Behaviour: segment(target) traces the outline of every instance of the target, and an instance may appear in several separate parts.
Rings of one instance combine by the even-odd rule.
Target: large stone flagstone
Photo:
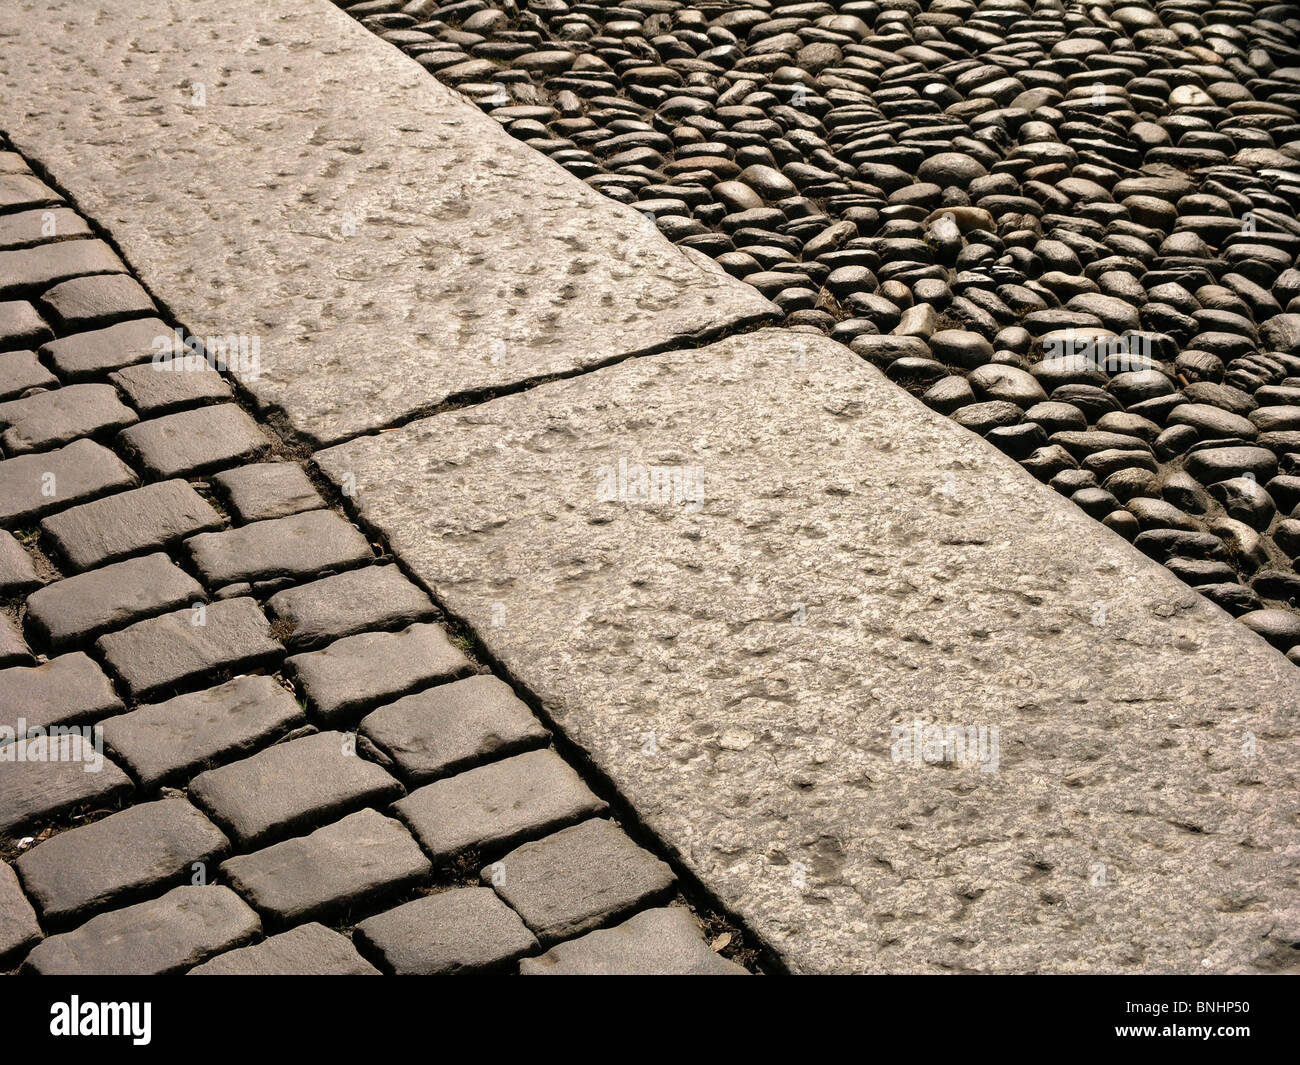
[[[638,211],[617,205],[520,142],[414,62],[323,0],[112,0],[14,0],[0,7],[0,123],[20,150],[43,165],[114,238],[143,282],[197,335],[245,338],[228,359],[234,373],[264,407],[281,409],[304,435],[327,442],[394,423],[460,394],[496,389],[650,350],[776,312],[754,289],[672,247]]]
[[[1256,636],[978,439],[914,401],[845,349],[824,339],[769,331],[629,362],[342,445],[316,456],[335,482],[355,478],[360,512],[582,748],[680,860],[798,971],[1256,971],[1293,966],[1300,908],[1294,836],[1300,688],[1293,666]],[[929,736],[909,750],[915,722],[982,729],[970,751],[982,764],[948,762]],[[637,466],[660,466],[668,502],[636,502]]]

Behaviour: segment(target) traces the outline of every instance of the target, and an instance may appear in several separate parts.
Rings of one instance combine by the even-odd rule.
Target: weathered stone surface
[[[16,875],[8,864],[0,861],[0,963],[5,963],[19,956],[40,939],[42,934],[33,908],[23,893]]]
[[[212,477],[213,483],[223,492],[229,511],[244,523],[282,517],[323,506],[323,500],[301,467],[288,462],[269,462],[245,465]]]
[[[113,564],[50,584],[31,595],[27,603],[27,623],[53,648],[60,649],[73,642],[95,636],[109,629],[127,625],[146,617],[205,600],[202,586],[161,552]]]
[[[998,453],[893,387],[853,354],[826,340],[773,332],[740,336],[702,349],[648,357],[355,441],[316,456],[328,476],[355,475],[362,518],[383,532],[398,555],[532,692],[681,860],[799,971],[1246,970],[1281,964],[1267,931],[1300,902],[1284,853],[1291,842],[1283,796],[1295,787],[1300,751],[1287,708],[1300,704],[1300,682],[1284,657]],[[895,733],[918,719],[943,725],[1000,727],[999,771],[894,760]],[[703,470],[700,504],[603,501],[601,488],[615,488],[620,461]],[[1244,763],[1244,733],[1273,737]],[[1045,891],[1069,908],[1069,920],[1043,912]],[[1262,900],[1249,910],[1219,904],[1236,893]],[[1094,888],[1089,869],[1104,861],[1110,887]],[[1091,623],[1096,602],[1107,603],[1105,626]]]
[[[40,586],[41,580],[36,571],[33,561],[16,538],[8,531],[0,530],[0,595],[20,594]]]
[[[484,870],[483,875],[544,943],[580,934],[669,891],[676,882],[669,866],[635,844],[611,821],[594,818],[537,841],[525,844]]]
[[[136,475],[110,451],[92,441],[82,439],[54,451],[31,455],[24,455],[0,461],[0,524],[8,527],[136,484]]]
[[[221,670],[236,672],[270,663],[283,653],[281,645],[270,636],[270,625],[253,599],[244,597],[220,601],[202,608],[188,608],[142,621],[98,639],[95,646],[132,695],[138,699]]]
[[[353,738],[339,732],[323,732],[275,745],[245,759],[200,774],[189,783],[188,794],[234,837],[241,848],[261,845],[286,835],[306,822],[319,823],[366,805],[382,806],[403,794],[400,784],[381,767],[358,756]]]
[[[288,840],[248,855],[233,857],[222,864],[221,873],[261,912],[285,923],[299,922],[407,888],[428,874],[432,866],[402,824],[373,810],[363,810],[303,837]]]
[[[89,722],[120,712],[124,707],[101,668],[83,652],[75,652],[54,657],[38,665],[14,667],[0,671],[0,726],[18,731],[20,718],[29,729]]]
[[[286,663],[303,687],[315,712],[328,722],[334,722],[437,681],[449,679],[471,668],[467,657],[451,643],[440,624],[415,624],[394,633],[368,633],[337,640],[321,650],[292,656]]]
[[[368,541],[354,526],[332,511],[315,510],[193,537],[186,544],[195,565],[209,584],[219,587],[231,583],[288,576],[299,577],[326,570],[357,565],[374,557]]]
[[[63,923],[75,918],[84,918],[111,905],[119,905],[133,896],[193,876],[196,865],[206,868],[229,852],[229,839],[185,799],[166,799],[133,806],[90,824],[58,834],[21,854],[14,865],[28,894],[38,907],[43,920]]]
[[[545,743],[550,735],[538,719],[503,680],[481,674],[404,697],[365,716],[358,731],[392,759],[400,776],[409,784],[418,785],[486,761],[490,758]]]
[[[9,299],[39,290],[57,282],[80,275],[108,272],[125,272],[126,268],[108,245],[98,240],[73,240],[25,249],[0,251],[0,299]]]
[[[52,338],[53,334],[48,324],[44,321],[31,303],[24,300],[0,302],[0,350],[8,351],[19,348],[33,348]]]
[[[426,785],[395,804],[394,809],[419,840],[426,852],[437,859],[447,859],[471,847],[483,850],[506,846],[604,811],[607,805],[590,791],[577,774],[552,750],[527,752]]]
[[[269,449],[269,442],[246,412],[235,404],[225,403],[166,415],[137,424],[121,432],[117,438],[120,446],[158,477],[190,476],[255,458]]]
[[[307,923],[253,945],[227,952],[190,970],[188,975],[316,976],[333,975],[380,975],[379,970],[361,957],[346,937],[317,923]]]
[[[63,183],[78,190],[83,208],[111,232],[147,286],[198,334],[255,334],[262,342],[260,374],[235,371],[261,403],[283,409],[297,428],[324,442],[390,424],[449,397],[577,369],[772,313],[774,308],[750,288],[674,249],[637,211],[611,203],[429,77],[424,69],[326,3],[298,0],[272,10],[253,0],[224,0],[207,6],[200,21],[182,0],[104,6],[116,20],[130,19],[131,33],[105,33],[99,4],[30,1],[0,15],[0,27],[13,58],[0,78],[0,128]],[[208,84],[204,107],[193,107],[175,72],[195,64],[223,70],[221,87]],[[143,114],[128,100],[142,96],[158,101],[164,114]],[[200,138],[208,147],[207,165],[197,169],[188,146]],[[273,227],[247,226],[249,217],[277,220]],[[304,179],[317,191],[310,201],[299,195]],[[454,181],[430,181],[430,173],[454,173]]]
[[[539,957],[522,959],[519,968],[521,975],[748,975],[743,967],[721,957],[706,944],[694,919],[685,907],[671,906],[647,910],[612,928],[596,930],[569,942],[558,944]]]
[[[221,762],[251,750],[274,737],[305,723],[305,716],[293,696],[271,677],[255,675],[239,677],[215,687],[142,707],[103,723],[105,742],[112,754],[135,774],[144,788],[180,781],[207,763]]]
[[[123,392],[134,407],[144,415],[156,415],[201,403],[231,399],[232,392],[229,385],[219,373],[206,365],[183,369],[167,369],[168,363],[158,364],[151,362],[126,367],[110,374],[109,379]]]
[[[0,404],[0,444],[10,456],[41,450],[67,443],[77,438],[128,426],[137,420],[136,414],[119,401],[117,391],[110,385],[80,384],[52,390]]]
[[[294,649],[312,649],[334,639],[376,629],[389,629],[414,623],[432,614],[435,606],[425,592],[404,577],[397,566],[367,566],[278,592],[266,602],[269,615],[288,630],[282,638]]]
[[[23,350],[0,352],[0,399],[12,399],[33,388],[48,388],[57,386],[57,379],[41,364],[32,351]]]
[[[64,332],[107,325],[119,320],[156,314],[157,309],[152,300],[135,279],[125,274],[104,274],[76,278],[51,287],[41,294],[40,303],[47,318]]]
[[[156,317],[119,323],[111,326],[82,332],[52,341],[43,346],[38,353],[49,360],[62,377],[77,379],[93,376],[152,359],[156,355],[166,355],[179,349],[173,329]]]
[[[381,958],[386,968],[399,975],[440,975],[474,973],[501,968],[537,947],[537,940],[520,919],[490,888],[465,887],[434,893],[362,921],[356,928],[355,936]]]
[[[48,229],[51,224],[58,235],[70,237],[88,237],[92,235],[88,225],[75,211],[65,207],[54,207],[18,211],[0,215],[0,248],[14,248],[43,242],[48,239]]]
[[[158,898],[97,916],[71,932],[47,938],[28,955],[22,971],[48,975],[159,975],[180,973],[213,956],[243,944],[259,933],[261,926],[257,915],[226,886],[180,886]]]
[[[93,743],[79,734],[23,739],[0,746],[0,833],[13,834],[16,830],[91,802],[108,804],[128,794],[132,788],[131,780],[109,759],[101,754]]]
[[[32,664],[34,660],[33,656],[17,626],[7,614],[0,614],[0,667]]]

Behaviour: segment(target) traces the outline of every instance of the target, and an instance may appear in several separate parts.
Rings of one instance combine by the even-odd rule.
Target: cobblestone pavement
[[[779,305],[789,326],[839,338],[930,405],[988,440],[1300,663],[1300,229],[1300,24],[1291,5],[1207,0],[1087,4],[1045,0],[907,0],[567,3],[562,0],[365,0],[340,6],[495,117],[507,131],[610,197],[643,211],[671,241],[707,254]]]
[[[0,945],[0,965],[38,973],[454,973],[517,970],[540,974],[614,971],[744,973],[758,957],[697,891],[684,898],[672,868],[626,833],[606,799],[553,745],[550,732],[510,687],[476,659],[473,639],[448,627],[431,597],[349,521],[272,430],[248,416],[226,379],[193,353],[93,227],[0,142],[0,286],[0,519]]]

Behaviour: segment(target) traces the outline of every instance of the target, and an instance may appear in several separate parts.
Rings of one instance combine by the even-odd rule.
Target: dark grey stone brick
[[[0,175],[0,212],[62,203],[62,197],[32,173],[13,172]]]
[[[29,729],[90,722],[121,711],[124,707],[101,668],[83,652],[75,652],[56,657],[36,666],[0,670],[0,727],[17,730],[18,719],[24,719]]]
[[[137,483],[136,475],[109,450],[89,440],[81,439],[55,451],[17,457],[0,461],[0,525],[12,526]]]
[[[23,893],[16,874],[8,864],[0,861],[0,966],[6,966],[20,957],[41,938],[42,934],[33,908]]]
[[[93,236],[85,220],[74,211],[65,207],[52,207],[17,211],[13,213],[0,215],[0,249],[9,249],[42,243],[54,239]]]
[[[144,415],[164,414],[181,408],[214,401],[229,400],[232,396],[230,386],[218,372],[205,364],[193,368],[167,369],[168,363],[158,364],[150,362],[126,367],[110,374],[109,379],[122,391],[133,406]]]
[[[416,624],[395,633],[369,633],[340,639],[321,650],[293,656],[287,660],[317,714],[327,722],[336,722],[421,687],[449,678],[470,668],[469,659],[449,641],[445,631],[437,624]]]
[[[292,463],[280,462],[268,462],[246,465],[215,475],[211,480],[222,493],[231,514],[244,523],[282,517],[324,506],[323,500],[302,468]]]
[[[33,352],[25,350],[0,353],[0,399],[7,400],[19,397],[30,389],[57,387],[58,381],[45,367],[40,364]]]
[[[126,629],[100,637],[95,646],[134,698],[140,699],[223,670],[240,672],[271,664],[282,654],[282,646],[270,636],[270,625],[252,598],[239,598],[213,603],[201,612],[188,608],[136,623]]]
[[[604,811],[607,805],[590,791],[578,776],[552,749],[528,752],[428,784],[394,805],[395,811],[411,829],[427,853],[437,859],[447,859],[471,847],[483,850],[508,846]]]
[[[135,412],[121,402],[115,388],[106,384],[75,384],[66,387],[53,389],[24,398],[0,403],[0,444],[7,454],[14,455],[51,448],[78,438],[125,427],[138,421]]]
[[[23,853],[14,864],[27,894],[36,905],[44,922],[65,923],[88,916],[169,884],[201,876],[204,883],[216,869],[209,867],[229,853],[229,839],[185,799],[173,798],[132,806],[95,822],[57,834]]]
[[[404,794],[399,783],[379,766],[357,755],[354,737],[338,732],[321,732],[269,747],[252,756],[197,775],[189,784],[189,795],[226,829],[241,847],[259,846],[286,836],[308,824],[318,824],[364,806],[383,806]]]
[[[52,583],[32,594],[27,601],[27,623],[40,639],[56,650],[136,621],[206,599],[202,586],[161,552],[113,564]]]
[[[276,593],[267,602],[268,614],[289,633],[282,638],[293,649],[314,649],[334,639],[367,631],[408,625],[427,617],[434,611],[434,604],[424,591],[405,578],[396,566],[386,565],[355,569]]]
[[[631,841],[621,829],[608,820],[593,819],[561,831],[542,840],[525,844],[484,870],[483,875],[544,943],[579,935],[670,891],[675,881],[670,867]]]
[[[493,757],[544,744],[550,739],[548,731],[506,683],[491,675],[478,675],[406,696],[367,715],[361,723],[358,731],[392,759],[400,777],[410,785],[418,785],[481,763]]]
[[[520,919],[490,888],[460,887],[428,895],[362,921],[355,930],[356,939],[381,959],[386,969],[400,975],[433,975],[477,973],[501,968],[538,947],[537,940]]]
[[[0,298],[9,298],[43,289],[58,282],[77,276],[101,273],[126,273],[126,267],[108,245],[98,240],[70,240],[23,249],[0,251]]]
[[[31,664],[35,660],[16,624],[5,614],[0,614],[0,667],[7,667]]]
[[[27,739],[0,745],[0,833],[14,834],[17,830],[89,804],[108,805],[128,795],[133,786],[129,778],[91,742],[79,734]]]
[[[9,350],[17,348],[35,348],[53,337],[53,332],[31,303],[27,301],[0,301],[0,350]]]
[[[157,308],[148,294],[135,279],[125,274],[105,274],[71,279],[54,286],[43,293],[39,301],[47,319],[64,332],[108,325],[121,320],[156,314]]]
[[[23,593],[40,586],[42,582],[31,558],[11,532],[0,530],[0,594],[5,596]]]
[[[220,527],[223,519],[185,480],[173,480],[150,485],[65,511],[42,522],[43,533],[53,548],[72,569],[83,570],[160,548],[194,533]]]
[[[219,404],[166,415],[143,422],[124,430],[118,437],[119,444],[157,477],[190,476],[256,458],[269,449],[270,443],[247,413],[235,404]]]
[[[47,938],[28,955],[21,971],[52,975],[160,975],[181,973],[211,957],[246,943],[261,932],[259,917],[229,888],[215,885],[199,886],[180,886],[156,899],[99,915],[72,931]]]
[[[317,923],[307,923],[253,945],[226,952],[190,970],[189,975],[318,976],[380,975],[379,970],[359,955],[346,937]]]
[[[103,722],[105,744],[114,757],[133,772],[144,789],[185,780],[202,767],[248,753],[274,738],[306,723],[305,715],[292,695],[271,677],[262,675],[242,676],[203,691],[185,694],[160,703],[146,705]]]
[[[54,340],[42,346],[38,353],[65,378],[77,379],[98,375],[183,350],[177,341],[173,329],[156,317],[128,321]]]
[[[202,534],[187,540],[186,545],[195,564],[207,582],[215,587],[238,582],[289,576],[297,577],[356,565],[375,557],[368,541],[354,526],[332,511],[315,510],[222,531]]]
[[[718,955],[704,941],[699,927],[688,910],[678,905],[645,911],[612,928],[596,930],[574,940],[556,945],[540,957],[522,959],[518,970],[523,975],[749,975],[743,967]]]
[[[281,923],[296,923],[399,892],[416,884],[431,872],[431,864],[401,823],[368,808],[305,836],[285,841],[248,855],[229,858],[219,867],[223,876],[261,913]]]

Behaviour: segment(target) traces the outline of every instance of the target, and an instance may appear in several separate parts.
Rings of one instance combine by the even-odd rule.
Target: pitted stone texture
[[[332,975],[379,975],[379,970],[361,957],[346,937],[317,923],[308,923],[271,937],[257,944],[227,952],[190,970],[189,975],[317,976]]]
[[[108,245],[98,240],[72,240],[24,249],[0,251],[0,299],[10,299],[80,275],[110,272],[126,273],[126,267]]]
[[[544,943],[584,933],[611,919],[669,891],[675,883],[670,867],[634,843],[614,822],[595,818],[518,848],[483,871],[483,877],[523,919]]]
[[[0,671],[0,726],[16,730],[20,719],[24,721],[28,729],[90,722],[121,711],[124,707],[99,665],[81,651],[55,657],[35,666],[18,666]]]
[[[518,969],[522,975],[747,975],[745,968],[719,956],[703,941],[699,927],[686,909],[678,906],[643,911],[616,927],[596,930],[572,941],[558,944],[541,956],[522,960]]]
[[[52,390],[0,404],[0,443],[6,454],[15,455],[42,450],[68,443],[77,438],[120,429],[137,421],[136,414],[119,401],[117,391],[108,384],[80,384]]]
[[[295,428],[324,443],[391,424],[451,397],[587,367],[776,312],[754,289],[675,250],[637,211],[613,203],[507,133],[412,61],[327,3],[293,0],[269,8],[257,0],[219,0],[198,15],[184,0],[105,2],[30,0],[0,14],[0,29],[13,59],[0,78],[0,124],[18,147],[83,196],[82,207],[110,231],[147,286],[197,334],[251,333],[262,340],[260,373],[234,372],[262,405],[284,409]],[[222,86],[208,85],[205,106],[195,109],[176,72],[195,64],[222,69]],[[209,146],[208,166],[196,169],[188,145],[198,138]],[[144,115],[128,100],[145,96],[158,102],[162,113]],[[276,219],[274,226],[248,226],[248,218]],[[299,195],[305,182],[318,191],[308,202]]]
[[[29,665],[34,662],[34,658],[19,629],[7,614],[0,614],[0,668],[18,665]]]
[[[360,922],[355,933],[359,940],[380,957],[387,968],[398,975],[442,975],[474,973],[502,967],[537,947],[537,940],[520,919],[490,888],[464,887],[431,894]]]
[[[323,500],[301,467],[288,462],[270,462],[246,465],[216,475],[211,479],[225,497],[229,511],[242,522],[251,522],[282,517],[323,506]]]
[[[27,350],[13,350],[0,353],[0,399],[8,400],[20,397],[26,391],[33,388],[49,388],[58,386],[57,378],[41,365],[34,352]]]
[[[414,623],[434,613],[434,605],[425,592],[406,579],[397,567],[389,565],[368,567],[342,573],[277,593],[267,601],[267,609],[272,619],[291,630],[283,637],[290,648],[312,649],[334,639],[376,629],[389,629]]]
[[[8,351],[19,348],[33,348],[52,338],[53,334],[49,326],[41,317],[34,306],[28,301],[0,301],[0,350]]]
[[[313,710],[328,722],[335,722],[417,689],[455,676],[470,669],[470,661],[450,641],[440,624],[415,624],[395,633],[367,633],[337,640],[321,650],[293,656],[286,661],[308,696]]]
[[[65,207],[55,207],[26,210],[0,216],[0,248],[8,249],[47,242],[51,222],[56,233],[66,237],[90,237],[92,234],[86,221],[74,211]]]
[[[1268,934],[1300,900],[1286,856],[1300,753],[1289,709],[1300,704],[1300,682],[1283,656],[984,443],[916,402],[830,340],[771,331],[633,361],[334,448],[315,457],[329,476],[355,475],[362,517],[547,710],[681,860],[797,971],[1248,970],[1295,963]],[[945,725],[1000,726],[1000,770],[894,762],[892,730],[920,719]],[[702,469],[702,505],[601,501],[601,487],[617,490],[619,462]],[[1091,868],[1105,862],[1108,888],[1093,887]],[[1244,736],[1270,737],[1247,759]],[[1092,624],[1096,602],[1106,602],[1106,625]]]
[[[56,835],[22,854],[14,864],[26,891],[39,908],[43,920],[64,923],[75,918],[82,918],[167,884],[190,879],[198,866],[209,867],[229,851],[229,839],[185,799],[167,799],[133,806],[95,822]]]
[[[386,753],[394,762],[398,773],[411,785],[418,785],[486,761],[490,758],[548,742],[549,732],[506,683],[493,676],[479,675],[404,697],[367,715],[360,724],[359,732]]]
[[[20,456],[0,461],[0,524],[9,527],[135,484],[137,476],[110,451],[93,441],[82,439],[50,452]]]
[[[76,379],[95,376],[130,365],[151,360],[157,355],[168,355],[182,350],[173,329],[159,319],[149,318],[129,321],[64,337],[45,344],[38,352],[52,363],[61,376]]]
[[[133,783],[109,758],[100,754],[93,743],[79,734],[18,740],[0,747],[0,833],[13,834],[16,830],[92,802],[107,805],[129,794]]]
[[[208,583],[216,587],[232,583],[282,577],[300,577],[327,570],[355,566],[374,557],[368,541],[354,526],[332,511],[315,510],[222,531],[202,534],[188,540],[186,544],[195,565]]]
[[[292,695],[269,676],[243,676],[203,691],[185,694],[162,703],[147,705],[107,721],[103,725],[105,743],[116,758],[136,775],[144,789],[184,779],[206,764],[222,762],[255,749],[260,744],[305,723],[305,716]]]
[[[381,767],[358,756],[353,737],[337,732],[323,732],[275,745],[252,756],[201,774],[190,782],[188,794],[233,836],[242,849],[259,846],[287,835],[306,821],[322,822],[367,805],[382,806],[403,794],[400,784]]]
[[[372,810],[363,810],[305,836],[285,841],[254,853],[229,859],[220,866],[223,876],[261,912],[287,924],[301,921],[408,888],[431,872],[431,865],[407,830],[397,821]]]
[[[33,561],[16,538],[8,531],[0,530],[0,594],[5,596],[26,592],[41,585],[41,579],[35,569]]]
[[[426,785],[395,804],[395,812],[407,823],[427,853],[438,859],[447,859],[471,847],[483,850],[506,846],[604,811],[607,805],[591,793],[579,777],[554,751],[539,749],[481,767]]]
[[[126,274],[110,274],[72,279],[46,290],[39,300],[47,318],[65,333],[81,329],[104,326],[119,320],[156,314],[157,309],[152,300],[135,279]]]
[[[221,527],[221,517],[186,481],[174,480],[144,486],[140,489],[83,505],[45,519],[42,528],[55,550],[72,568],[80,570],[98,566],[163,546],[200,531]]]
[[[229,400],[232,395],[230,386],[218,372],[207,366],[181,369],[160,369],[158,365],[151,362],[126,367],[110,374],[109,379],[123,392],[134,407],[145,415],[162,414],[184,407],[212,401]]]
[[[211,957],[248,942],[262,930],[258,916],[226,886],[179,886],[159,898],[99,915],[72,931],[46,939],[28,955],[22,971],[48,975],[160,975],[181,973]]]
[[[95,646],[134,698],[149,697],[163,690],[223,670],[238,672],[272,663],[284,650],[270,635],[270,625],[253,599],[238,598],[181,610],[151,618],[100,638]]]
[[[226,403],[169,414],[140,423],[122,431],[118,437],[119,445],[157,477],[191,476],[252,459],[268,450],[270,443],[249,415],[235,404]]]
[[[10,960],[18,957],[40,939],[42,934],[33,908],[23,893],[16,874],[8,864],[0,861],[0,964],[5,964]]]
[[[198,582],[174,564],[165,554],[155,553],[73,576],[46,586],[31,595],[27,603],[27,622],[54,649],[61,649],[74,642],[96,636],[109,629],[127,625],[146,617],[205,600],[206,596]]]

